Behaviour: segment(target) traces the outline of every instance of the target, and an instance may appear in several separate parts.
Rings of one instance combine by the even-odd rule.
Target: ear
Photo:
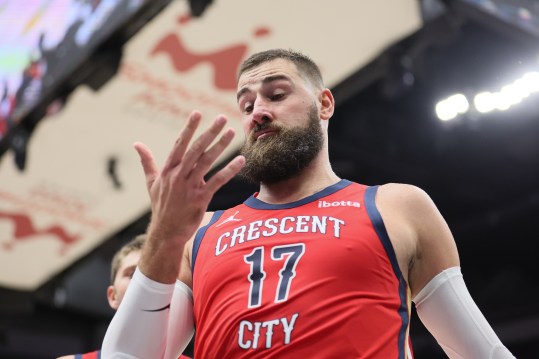
[[[321,106],[320,111],[320,118],[323,120],[329,120],[332,116],[334,112],[334,108],[335,104],[333,96],[331,92],[328,88],[326,88],[320,92],[320,102]]]
[[[107,291],[107,299],[109,304],[112,309],[117,310],[119,305],[118,297],[117,297],[115,288],[111,285],[112,286],[108,286]]]

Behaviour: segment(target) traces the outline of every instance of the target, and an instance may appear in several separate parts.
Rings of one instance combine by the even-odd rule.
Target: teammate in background
[[[324,87],[318,66],[309,58],[297,52],[277,49],[255,54],[243,63],[239,72],[237,98],[246,139],[241,154],[208,180],[204,176],[234,137],[233,129],[223,130],[227,119],[221,116],[189,146],[202,117],[197,111],[192,113],[172,149],[162,169],[158,169],[150,150],[142,144],[134,145],[141,159],[152,206],[152,218],[140,262],[123,302],[108,328],[103,345],[106,358],[172,358],[188,344],[196,324],[195,355],[201,358],[412,358],[409,338],[410,308],[413,299],[421,320],[451,358],[482,359],[514,358],[496,335],[470,296],[462,277],[457,249],[448,226],[429,196],[417,187],[403,184],[388,184],[370,187],[341,179],[331,169],[328,151],[328,124],[335,108],[331,91]],[[204,214],[214,193],[240,171],[243,176],[260,184],[260,191],[235,208]]]
[[[107,289],[107,299],[109,304],[112,309],[117,310],[123,298],[141,256],[141,250],[146,239],[146,235],[142,234],[137,236],[132,240],[120,248],[113,257],[111,264],[111,284]],[[57,359],[98,359],[102,358],[100,350],[93,352],[63,356]],[[181,355],[179,359],[189,359],[188,356]]]

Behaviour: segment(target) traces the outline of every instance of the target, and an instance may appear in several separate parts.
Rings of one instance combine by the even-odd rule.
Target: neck
[[[257,198],[267,203],[274,204],[279,204],[288,203],[300,200],[313,194],[333,184],[337,183],[340,179],[332,170],[327,156],[317,156],[312,163],[296,176],[287,180],[271,184],[261,183],[259,193]]]

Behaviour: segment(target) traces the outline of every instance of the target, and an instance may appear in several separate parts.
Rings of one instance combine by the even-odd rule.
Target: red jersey
[[[74,355],[75,359],[101,359],[101,351],[93,351],[95,352],[91,352],[83,354],[76,354]]]
[[[287,204],[272,205],[263,202],[252,196],[239,206],[215,213],[209,224],[198,231],[193,244],[193,287],[196,334],[195,339],[195,353],[198,358],[358,358],[404,359],[412,357],[408,339],[410,304],[408,285],[401,274],[393,248],[380,215],[375,205],[376,187],[368,187],[344,180],[300,201]]]

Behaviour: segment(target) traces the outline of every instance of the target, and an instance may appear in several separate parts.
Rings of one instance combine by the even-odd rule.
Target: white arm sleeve
[[[443,271],[433,278],[413,299],[419,317],[424,325],[435,338],[450,359],[505,359],[514,357],[501,342],[471,297],[466,287],[459,267],[453,267]]]
[[[165,354],[170,355],[181,353],[192,337],[194,329],[193,323],[192,298],[190,289],[181,283],[171,284],[165,284],[154,281],[147,277],[137,268],[120,305],[108,328],[103,342],[101,355],[104,359],[115,358],[121,359],[150,358],[176,358],[180,355],[166,357]],[[169,315],[174,312],[173,318]]]
[[[177,280],[175,286],[170,311],[170,315],[167,332],[167,344],[165,354],[165,358],[177,359],[189,343],[194,334],[194,319],[192,293],[191,289],[181,281]]]

